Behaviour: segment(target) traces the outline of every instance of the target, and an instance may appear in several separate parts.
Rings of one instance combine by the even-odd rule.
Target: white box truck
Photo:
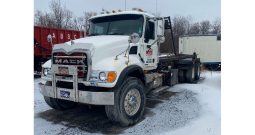
[[[195,52],[200,58],[202,64],[206,67],[212,70],[220,70],[221,64],[221,39],[220,35],[188,35],[186,36],[181,36],[179,39],[179,53],[182,54],[192,54]]]

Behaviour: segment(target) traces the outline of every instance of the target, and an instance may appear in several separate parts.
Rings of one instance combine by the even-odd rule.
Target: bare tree
[[[37,25],[45,25],[45,21],[43,15],[43,13],[41,11],[37,10],[36,9],[34,16],[34,24]]]
[[[209,34],[211,26],[210,21],[206,20],[204,22],[203,20],[200,24],[201,35],[202,34]]]
[[[72,23],[73,13],[69,10],[64,8],[63,13],[64,14],[63,19],[63,23],[64,23],[62,27],[65,28],[69,29],[68,28],[70,29],[74,27],[72,25],[73,21]]]
[[[49,3],[50,8],[50,12],[35,11],[35,16],[34,21],[35,25],[48,27],[57,28],[73,29],[78,30],[87,30],[89,25],[89,18],[96,15],[98,13],[94,12],[83,12],[83,15],[79,17],[74,17],[73,13],[62,5],[60,1],[61,0],[52,0],[50,4]],[[191,34],[210,34],[208,33],[219,34],[221,31],[221,24],[220,19],[216,19],[211,25],[210,21],[207,20],[199,22],[192,23],[192,17],[190,16],[185,17],[183,16],[176,16],[172,19],[173,33],[174,37],[177,38],[182,35]],[[170,31],[166,30],[165,36],[166,35],[170,36]],[[102,9],[102,11],[107,11],[103,9]],[[160,14],[159,12],[158,15]]]
[[[187,33],[188,29],[187,31],[189,24],[189,20],[186,18],[182,16],[175,16],[173,19],[173,32],[174,36],[179,37],[181,35],[187,34]]]
[[[86,20],[82,17],[75,17],[73,20],[73,28],[77,30],[83,30],[83,29],[85,25],[84,26],[85,22],[84,20]]]
[[[34,21],[35,25],[39,26],[50,27],[55,27],[55,23],[53,19],[51,14],[47,13],[43,13],[43,12],[38,10],[35,12],[35,16],[34,20],[35,19]]]
[[[85,12],[84,11],[83,16],[79,17],[74,17],[73,22],[73,28],[77,30],[87,30],[89,25],[89,20],[91,17],[96,15],[98,13],[94,12]]]
[[[56,1],[58,0],[52,0],[50,4],[50,9],[53,16],[53,20],[54,18],[56,28],[62,28],[63,24],[64,17],[64,13],[60,0]]]
[[[218,18],[213,22],[212,27],[212,34],[220,34],[221,32],[221,20],[222,19]]]
[[[191,26],[190,30],[190,34],[200,34],[200,26],[199,22],[195,22],[197,23],[193,23]]]
[[[72,28],[72,23],[73,13],[69,10],[67,8],[63,7],[62,2],[61,4],[60,0],[52,0],[49,6],[50,6],[50,13],[52,16],[53,21],[54,19],[54,27],[59,28],[73,29]]]
[[[191,17],[190,15],[186,17],[187,23],[186,33],[185,34],[189,35],[190,33],[191,28],[192,24],[192,19],[193,21],[192,15]]]
[[[85,30],[87,30],[89,26],[89,19],[93,16],[97,15],[97,13],[95,12],[85,12],[83,13],[84,15],[84,26]]]

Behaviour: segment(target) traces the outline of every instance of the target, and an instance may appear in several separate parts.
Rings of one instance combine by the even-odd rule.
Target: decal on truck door
[[[153,52],[153,51],[150,47],[146,52],[146,56],[152,56]]]
[[[147,59],[146,63],[154,63],[153,59]]]

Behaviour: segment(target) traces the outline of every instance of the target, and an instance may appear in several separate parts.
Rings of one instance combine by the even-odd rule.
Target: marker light
[[[115,71],[111,71],[109,72],[108,73],[107,78],[107,82],[111,83],[114,82],[117,76],[117,73]]]

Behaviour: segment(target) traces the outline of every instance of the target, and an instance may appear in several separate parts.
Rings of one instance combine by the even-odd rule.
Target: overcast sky
[[[199,21],[207,19],[212,21],[216,18],[220,18],[221,16],[220,0],[131,0],[126,0],[127,5],[126,3],[127,10],[129,10],[135,7],[141,8],[146,11],[155,13],[156,11],[156,1],[157,1],[157,10],[161,15],[162,16],[173,16],[177,15],[188,16],[192,16],[194,22],[195,21]],[[120,9],[124,10],[125,8],[125,0],[61,0],[62,4],[64,5],[70,10],[77,16],[81,16],[84,11],[95,11],[99,13],[102,9],[103,8],[109,11],[114,10]],[[34,9],[36,10],[49,11],[49,4],[51,0],[34,0]]]

